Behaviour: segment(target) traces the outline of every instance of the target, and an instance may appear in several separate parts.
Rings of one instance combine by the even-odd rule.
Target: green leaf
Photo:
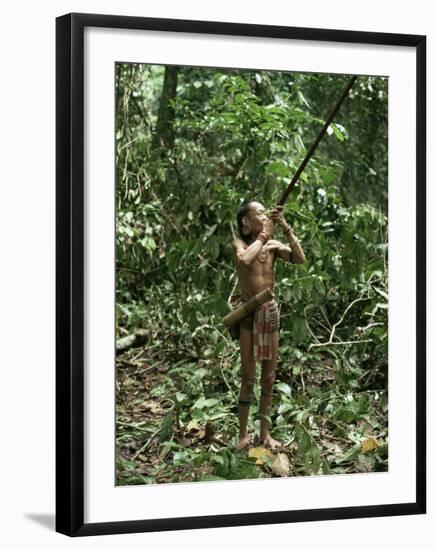
[[[186,464],[189,457],[189,455],[188,451],[184,450],[182,451],[178,451],[174,453],[173,458],[173,464],[176,466],[180,466]]]
[[[272,174],[276,174],[282,177],[286,177],[291,175],[290,173],[291,171],[288,165],[285,161],[281,160],[277,160],[272,162],[268,165],[268,172]]]
[[[187,399],[187,395],[181,392],[176,392],[176,399],[178,403],[180,403]]]
[[[207,399],[203,402],[202,408],[211,407],[214,405],[215,405],[220,402],[219,399],[211,398]]]
[[[290,403],[283,403],[279,406],[278,410],[278,414],[280,415],[284,413],[294,409],[294,405]]]
[[[337,139],[342,142],[344,141],[345,137],[342,132],[336,124],[332,123],[329,127],[332,131]]]
[[[204,405],[206,400],[204,396],[202,396],[198,398],[192,406],[192,409],[199,409],[203,408]]]
[[[308,102],[303,93],[299,90],[298,90],[297,94],[300,101],[303,104],[307,107],[309,108],[310,106]]]
[[[156,243],[153,238],[149,237],[150,236],[145,236],[141,241],[142,246],[148,251],[152,251],[157,247]],[[133,236],[133,232],[132,235],[130,236]]]
[[[307,432],[305,431],[304,430],[298,440],[298,447],[300,452],[302,453],[306,453],[306,452],[309,448],[311,444],[311,439]]]
[[[277,382],[275,385],[276,388],[281,392],[290,397],[291,397],[292,390],[290,386],[287,384],[283,382]]]

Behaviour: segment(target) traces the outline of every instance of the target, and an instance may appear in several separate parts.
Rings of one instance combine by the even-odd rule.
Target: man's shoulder
[[[240,238],[235,238],[231,243],[232,248],[237,249],[241,248],[242,247],[246,248],[247,246],[247,244]]]

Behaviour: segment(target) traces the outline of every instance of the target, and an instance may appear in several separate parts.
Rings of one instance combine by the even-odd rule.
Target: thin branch
[[[349,310],[357,303],[363,301],[370,299],[367,297],[363,298],[362,294],[360,297],[352,301],[346,308],[343,313],[341,317],[332,327],[332,328],[329,340],[323,343],[312,344],[309,346],[309,350],[315,347],[319,347],[333,345],[346,345],[360,343],[371,342],[371,340],[348,341],[346,342],[333,342],[334,337],[336,328],[342,323]]]
[[[230,385],[227,380],[223,370],[223,359],[225,350],[224,349],[221,355],[219,367],[222,377],[226,386],[233,396],[235,402],[237,401],[237,397],[235,393]],[[231,357],[233,357],[234,353]]]
[[[146,424],[146,422],[142,422],[138,424],[136,424],[124,422],[117,420],[117,422],[116,422],[118,426],[127,427],[133,428],[133,429],[141,431],[150,432],[147,428],[144,428],[141,426]]]
[[[309,346],[309,350],[315,347],[321,347],[331,345],[346,345],[359,344],[368,343],[372,342],[371,338],[366,340],[362,340],[346,341],[334,342],[330,341],[322,343],[312,344]]]
[[[154,438],[157,436],[160,431],[161,431],[162,427],[160,424],[157,430],[156,430],[148,440],[134,455],[132,460],[135,461],[140,454],[145,451]]]

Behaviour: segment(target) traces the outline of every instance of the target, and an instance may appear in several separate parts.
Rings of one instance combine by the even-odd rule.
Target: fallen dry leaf
[[[379,447],[379,444],[377,440],[373,437],[367,439],[362,442],[362,452],[370,452],[375,449]]]
[[[193,419],[188,424],[186,428],[187,432],[191,434],[193,436],[191,437],[196,437],[202,440],[205,436],[205,429],[199,424],[197,420]]]
[[[150,401],[145,403],[143,408],[153,414],[158,414],[164,412],[160,403],[155,401]]]
[[[194,431],[199,431],[201,428],[198,421],[196,419],[192,419],[188,424],[186,427],[187,432]]]
[[[272,465],[272,469],[274,473],[281,477],[286,477],[289,475],[290,465],[288,456],[284,453],[278,453]]]
[[[266,458],[271,458],[274,456],[272,452],[268,449],[263,447],[257,447],[249,449],[248,456],[250,458],[255,458],[257,459],[255,463],[258,465],[262,465],[266,462]]]
[[[334,443],[325,440],[324,443],[325,447],[333,454],[336,456],[342,456],[344,453],[343,449],[336,443]]]

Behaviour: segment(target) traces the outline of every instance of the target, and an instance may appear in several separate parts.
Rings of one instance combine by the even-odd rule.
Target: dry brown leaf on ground
[[[334,443],[324,440],[323,443],[324,445],[330,452],[331,453],[336,456],[341,456],[344,454],[344,450],[336,443]]]
[[[278,453],[272,465],[272,469],[277,476],[284,477],[288,477],[290,469],[290,464],[288,456],[284,453]]]
[[[250,458],[256,458],[256,460],[255,464],[259,465],[263,465],[266,461],[266,459],[271,458],[273,458],[273,454],[269,449],[262,447],[256,447],[249,449],[248,456]]]
[[[199,431],[201,428],[199,422],[195,419],[193,419],[187,424],[186,429],[187,432],[194,431]]]
[[[370,452],[379,447],[379,444],[377,440],[373,437],[367,439],[362,442],[362,452]]]
[[[196,437],[202,440],[205,436],[205,430],[199,423],[196,419],[194,419],[190,421],[186,427],[186,431],[191,434],[192,437]]]
[[[153,414],[156,414],[163,413],[163,409],[160,403],[155,401],[150,401],[143,404],[144,408],[149,411]]]

